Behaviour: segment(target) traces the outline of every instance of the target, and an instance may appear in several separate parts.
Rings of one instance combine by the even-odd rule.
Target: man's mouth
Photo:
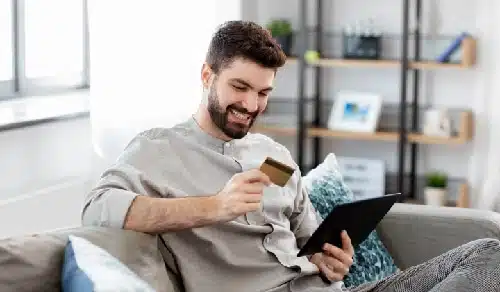
[[[235,120],[246,124],[252,117],[252,116],[248,114],[242,113],[234,109],[230,109],[229,111],[232,115],[232,116]]]

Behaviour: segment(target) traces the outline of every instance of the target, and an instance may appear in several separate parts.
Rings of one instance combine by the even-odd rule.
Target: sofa
[[[4,239],[0,240],[0,291],[5,292],[61,291],[61,268],[64,256],[64,248],[70,235],[80,236],[105,249],[153,287],[157,292],[183,292],[182,282],[171,256],[157,236],[130,231],[103,227],[75,227],[65,229]],[[399,268],[403,269],[418,264],[459,245],[478,238],[493,238],[500,239],[500,214],[490,211],[448,207],[437,207],[397,203],[377,227],[378,234],[390,252]]]

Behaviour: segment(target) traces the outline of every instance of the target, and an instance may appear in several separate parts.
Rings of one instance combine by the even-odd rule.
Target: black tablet
[[[390,194],[372,198],[364,199],[336,206],[324,220],[299,252],[297,256],[309,255],[323,251],[322,247],[326,243],[342,248],[341,234],[342,230],[346,230],[351,240],[352,245],[355,247],[366,239],[369,235],[397,201],[402,197],[401,193]]]

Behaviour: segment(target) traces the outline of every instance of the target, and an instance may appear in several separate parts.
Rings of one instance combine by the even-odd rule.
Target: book
[[[463,40],[464,39],[470,35],[466,32],[462,32],[461,34],[457,36],[443,52],[437,57],[436,61],[442,63],[449,62],[451,57],[455,52],[459,50],[460,47]]]

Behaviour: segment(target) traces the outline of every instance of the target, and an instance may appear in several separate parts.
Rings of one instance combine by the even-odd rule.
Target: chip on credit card
[[[268,176],[273,183],[279,186],[284,187],[294,172],[296,170],[268,156],[259,169]]]

